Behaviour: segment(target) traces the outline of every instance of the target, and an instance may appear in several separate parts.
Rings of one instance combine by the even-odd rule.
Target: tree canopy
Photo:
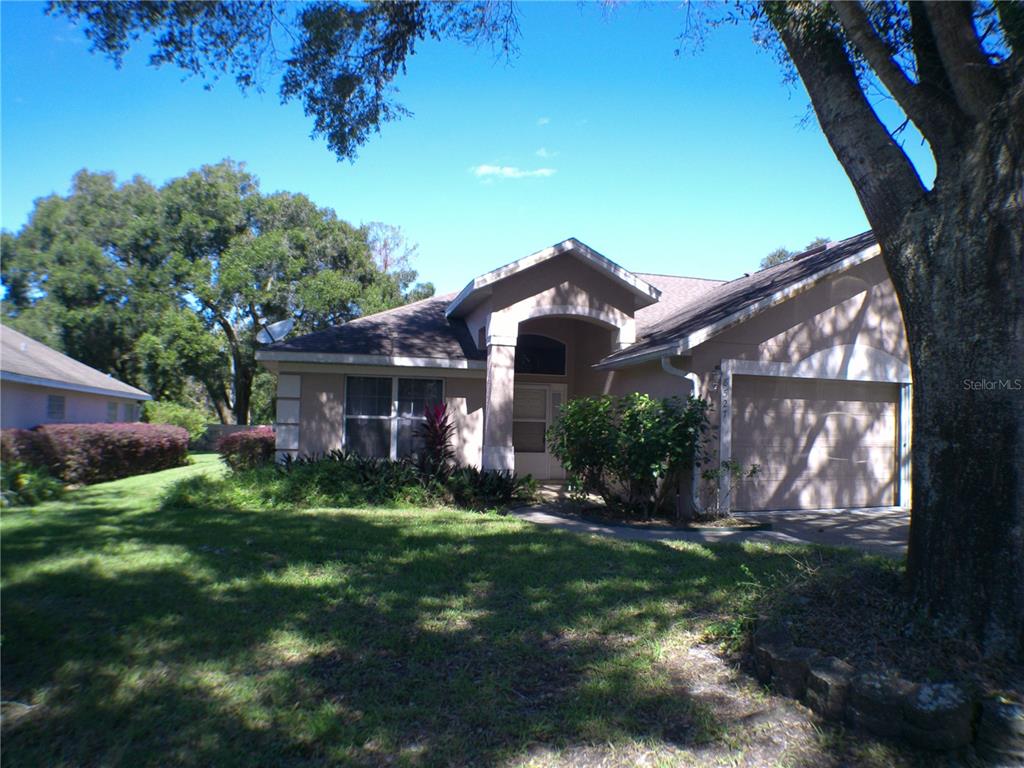
[[[826,244],[831,241],[829,237],[816,237],[809,242],[803,249],[793,251],[781,246],[768,253],[760,262],[760,268],[763,269],[787,262],[798,254]]]
[[[250,414],[253,387],[259,373],[254,359],[257,332],[272,322],[293,317],[298,332],[311,332],[433,293],[430,285],[414,284],[416,274],[405,260],[392,271],[375,265],[369,228],[353,226],[298,193],[261,194],[257,179],[240,164],[227,161],[197,169],[158,188],[140,177],[119,185],[112,174],[80,172],[73,179],[70,194],[39,199],[26,226],[17,235],[3,233],[2,283],[8,291],[4,320],[84,362],[165,399],[188,401],[191,381],[198,382],[222,419],[246,423]]]

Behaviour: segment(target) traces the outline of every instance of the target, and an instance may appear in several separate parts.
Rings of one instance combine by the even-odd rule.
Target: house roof
[[[621,367],[670,354],[677,354],[729,326],[790,297],[826,276],[878,254],[875,238],[870,232],[801,253],[788,262],[728,281],[644,273],[629,273],[660,296],[660,301],[636,310],[637,343],[602,360],[597,367]],[[261,347],[256,353],[259,360],[408,365],[448,368],[484,368],[485,354],[477,348],[463,320],[453,315],[451,307],[468,295],[465,289],[458,294],[445,294],[357,319],[340,326]]]
[[[735,279],[698,294],[671,313],[650,324],[642,332],[638,327],[638,342],[607,357],[595,367],[614,368],[672,354],[681,354],[719,332],[797,294],[827,276],[879,254],[876,237],[869,231],[841,241],[817,247],[799,254],[789,261]]]
[[[338,356],[337,362],[358,362],[361,356],[378,356],[386,358],[409,358],[456,361],[482,361],[485,357],[476,347],[464,322],[446,317],[445,310],[456,294],[450,293],[433,297],[389,310],[355,319],[343,325],[268,345],[257,351],[257,358],[263,360],[308,359],[309,354],[319,354],[326,363],[332,360],[331,356]]]
[[[457,317],[463,315],[492,293],[495,284],[514,275],[541,264],[562,254],[569,254],[586,264],[604,273],[613,281],[621,285],[635,296],[635,310],[657,303],[662,293],[642,277],[625,269],[575,238],[569,238],[564,241],[474,278],[452,301],[446,312],[449,317]]]
[[[655,304],[636,311],[635,316],[638,338],[642,338],[647,331],[678,312],[693,301],[727,282],[722,280],[644,273],[636,273],[641,277],[656,287],[661,291],[661,299]]]
[[[0,325],[0,380],[138,400],[149,400],[153,398],[147,393],[120,381],[70,357],[9,327]]]

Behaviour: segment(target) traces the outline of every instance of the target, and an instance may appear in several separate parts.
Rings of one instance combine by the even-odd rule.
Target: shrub
[[[14,459],[35,468],[45,468],[53,476],[67,483],[89,484],[152,472],[185,464],[187,460],[188,433],[179,427],[149,424],[60,424],[39,426],[32,430],[7,430],[0,443],[5,462]]]
[[[273,462],[275,451],[275,435],[273,429],[269,427],[258,427],[250,430],[236,432],[225,435],[217,441],[216,449],[225,463],[234,471],[250,469]]]
[[[419,469],[425,477],[444,482],[452,470],[455,453],[452,443],[455,427],[448,418],[447,404],[427,406],[425,410],[426,419],[416,432],[423,441],[423,446],[417,457]]]
[[[562,407],[560,418],[549,431],[548,438],[551,451],[563,465],[575,484],[584,491],[599,494],[611,508],[648,517],[657,512],[665,511],[678,488],[683,471],[702,458],[702,445],[707,426],[707,401],[697,398],[661,400],[639,393],[618,397],[583,398],[570,401]]]
[[[63,485],[58,479],[53,477],[42,467],[33,467],[16,460],[10,462],[4,461],[0,471],[0,502],[4,506],[31,506],[47,500],[58,498],[63,494]]]
[[[264,495],[283,503],[300,503],[309,506],[344,506],[387,503],[424,504],[451,502],[460,507],[475,509],[489,509],[506,506],[514,501],[531,499],[536,493],[536,483],[531,477],[517,478],[510,472],[482,471],[473,467],[461,467],[450,470],[443,481],[423,472],[419,465],[408,459],[393,460],[368,458],[344,451],[333,451],[323,456],[288,459],[276,467],[277,479],[271,479],[260,470],[235,475],[240,482],[261,482]]]
[[[536,482],[531,476],[517,477],[511,471],[481,470],[475,467],[466,466],[455,469],[448,479],[445,487],[454,503],[458,506],[477,509],[503,507],[517,500],[525,501],[533,498],[536,493]]]
[[[150,401],[145,404],[143,412],[143,421],[154,424],[168,424],[186,429],[189,435],[190,444],[200,440],[205,435],[210,419],[209,415],[201,409],[188,407],[174,402],[164,401]]]

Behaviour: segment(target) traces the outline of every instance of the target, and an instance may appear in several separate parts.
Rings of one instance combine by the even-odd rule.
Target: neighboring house
[[[867,233],[806,252],[787,262],[728,282],[630,272],[573,238],[473,279],[459,294],[439,296],[259,349],[257,359],[278,375],[277,446],[280,455],[311,455],[342,447],[375,456],[401,456],[410,452],[425,403],[445,401],[454,417],[458,460],[488,469],[511,469],[543,479],[562,479],[564,472],[545,446],[544,433],[567,398],[643,391],[659,397],[697,393],[712,402],[712,464],[728,460],[762,467],[759,475],[732,490],[724,478],[717,489],[726,508],[747,510],[905,506],[909,504],[910,372],[901,312],[874,236]]]
[[[69,357],[6,326],[0,326],[0,427],[5,428],[30,428],[41,424],[62,423],[133,422],[140,420],[141,402],[152,399],[150,395]]]

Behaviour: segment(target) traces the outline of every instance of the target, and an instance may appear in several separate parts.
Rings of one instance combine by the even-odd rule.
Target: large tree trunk
[[[255,373],[253,369],[236,362],[234,377],[235,396],[233,409],[236,425],[247,425],[249,420],[252,390]]]
[[[909,341],[914,387],[913,416],[913,507],[907,578],[916,597],[934,611],[961,617],[969,634],[981,639],[988,654],[1024,655],[1024,205],[1024,143],[1021,139],[1022,118],[1010,100],[1004,113],[975,128],[958,168],[945,168],[933,191],[906,215],[897,231],[882,240],[883,252],[900,299]]]
[[[967,6],[932,4],[912,9],[915,53],[925,75],[941,63],[940,78],[932,74],[927,85],[915,85],[894,70],[887,46],[878,43],[862,9],[793,2],[764,5],[803,81],[825,135],[851,181],[880,244],[903,311],[914,379],[913,423],[913,506],[908,563],[908,582],[918,602],[980,641],[990,655],[1024,656],[1024,150],[1024,82],[1014,68],[990,72]],[[922,186],[912,165],[874,113],[829,13],[830,8],[905,110],[929,138],[937,162],[938,176],[930,193]]]

